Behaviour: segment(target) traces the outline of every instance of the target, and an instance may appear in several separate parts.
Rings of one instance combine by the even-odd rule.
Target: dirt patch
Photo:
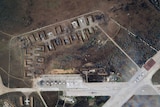
[[[71,44],[70,47],[60,48],[55,51],[53,51],[52,55],[51,55],[47,58],[46,65],[46,72],[51,70],[54,69],[65,69],[65,70],[73,68],[75,69],[75,73],[82,73],[81,70],[84,71],[81,69],[87,69],[87,68],[91,69],[102,68],[109,74],[111,73],[109,72],[117,72],[122,74],[123,81],[128,81],[136,71],[137,69],[135,65],[108,39],[104,34],[99,31],[95,34],[91,35],[89,40],[82,43]],[[89,64],[89,67],[85,66]]]
[[[149,29],[154,32],[154,28],[155,30],[157,28],[151,25],[157,24],[155,23],[159,21],[152,21],[153,17],[157,19],[159,19],[160,16],[157,11],[156,11],[148,0],[121,0],[121,2],[120,2],[116,0],[91,0],[93,1],[87,0],[83,1],[75,0],[74,1],[70,0],[63,0],[65,1],[59,0],[45,0],[47,1],[39,0],[24,0],[18,1],[20,0],[15,0],[14,2],[11,0],[1,0],[1,7],[0,5],[2,11],[0,13],[2,17],[0,19],[1,27],[0,29],[9,33],[20,33],[25,32],[32,29],[37,29],[35,28],[40,27],[53,23],[63,20],[88,12],[99,9],[106,13],[111,17],[112,17],[117,20],[122,24],[127,26],[128,28],[129,23],[133,30],[140,31],[142,31],[142,34]],[[128,18],[128,13],[130,14]],[[143,18],[143,21],[140,20]]]
[[[73,69],[66,69],[68,70],[60,69],[53,69],[47,73],[52,74],[70,74],[71,72],[71,74],[75,73],[75,70]]]
[[[22,107],[20,104],[20,98],[19,100],[20,96],[23,96],[24,98],[24,94],[20,92],[14,92],[16,93],[11,92],[13,93],[8,93],[0,96],[1,101],[2,100],[6,100],[10,102],[10,103],[16,107]]]
[[[153,75],[152,80],[153,84],[158,85],[156,84],[160,84],[160,80],[159,76],[160,74],[160,70],[159,70]]]
[[[35,92],[34,92],[29,96],[32,97],[33,97],[34,103],[33,102],[33,107],[45,107],[41,99],[37,93]]]
[[[58,100],[58,92],[41,92],[42,95],[45,100],[47,105],[49,106],[47,107],[55,107]]]
[[[151,47],[147,45],[143,39],[138,36],[135,36],[131,34],[128,34],[128,32],[122,29],[120,31],[114,39],[117,44],[133,59],[136,63],[137,64],[141,67],[147,60],[155,54],[156,54],[156,50],[155,52]]]
[[[154,106],[155,107],[159,107],[160,103],[159,104],[160,97],[157,95],[142,95],[144,96],[138,95],[134,95],[136,96],[131,97],[131,99],[121,107],[131,107],[129,106],[135,107],[140,106],[149,107]]]

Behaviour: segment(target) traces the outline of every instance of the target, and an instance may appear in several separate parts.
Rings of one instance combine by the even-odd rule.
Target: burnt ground
[[[94,107],[95,106],[100,107],[111,97],[105,96],[97,96],[93,98],[89,97],[76,97],[77,102],[76,103],[73,107]],[[69,106],[67,107],[71,107],[73,106]]]
[[[53,69],[66,69],[75,68],[77,72],[77,73],[81,73],[79,69],[88,68],[87,64],[92,64],[88,67],[91,68],[104,68],[107,73],[110,74],[110,72],[114,72],[122,74],[122,81],[127,81],[133,76],[137,69],[136,65],[135,65],[118,49],[104,34],[99,31],[94,34],[91,35],[88,41],[75,43],[71,44],[67,47],[64,46],[60,47],[50,55],[47,59],[46,65],[47,63],[48,65],[46,71],[49,71]]]
[[[60,92],[41,92],[42,95],[45,101],[48,106],[49,107],[55,107],[56,104],[58,100],[58,93]]]
[[[24,96],[24,94],[19,92],[14,92],[16,93],[8,93],[0,96],[0,98],[3,102],[3,100],[7,100],[16,107],[23,107],[20,105],[19,98],[20,96]]]
[[[158,95],[142,95],[144,96],[138,95],[134,95],[136,96],[131,97],[127,103],[126,103],[121,107],[159,107],[160,104],[159,99],[160,101],[160,96]]]
[[[34,92],[29,95],[32,96],[34,101],[33,107],[45,107],[43,104],[43,103],[39,96],[36,92]]]
[[[160,84],[160,78],[159,77],[160,73],[160,69],[153,75],[152,79],[152,83],[156,85],[159,84]]]
[[[72,103],[65,102],[62,100],[60,98],[57,104],[57,107],[100,107],[111,97],[107,96],[98,96],[94,97],[88,96],[82,96],[80,97],[75,97],[73,98],[75,102],[76,103],[70,104]],[[48,107],[52,107],[54,106],[50,106]]]
[[[130,0],[127,5],[121,2],[121,3],[113,7],[111,10],[114,14],[113,20],[114,19],[124,26],[126,27],[137,35],[151,45],[159,50],[160,48],[158,44],[159,44],[160,40],[160,32],[158,28],[159,28],[160,24],[159,20],[158,22],[160,16],[159,11],[155,10],[157,9],[152,8],[152,5],[146,0],[147,1],[141,0],[136,0],[131,2],[131,0]]]
[[[54,68],[55,69],[66,69],[75,68],[79,69],[80,68],[86,64],[89,63],[93,63],[93,66],[91,67],[97,67],[99,66],[96,63],[102,60],[105,54],[104,50],[103,49],[102,43],[98,43],[98,39],[101,42],[105,42],[107,39],[107,37],[99,31],[94,34],[90,35],[90,36],[89,40],[83,41],[85,42],[79,41],[81,40],[72,43],[72,44],[64,46],[58,47],[57,50],[52,53],[53,54],[48,56],[46,64],[47,63],[50,63],[47,71],[50,69],[50,70]],[[104,67],[104,65],[102,65],[98,67],[100,67]]]
[[[155,52],[152,48],[142,41],[142,39],[138,36],[136,37],[131,34],[128,34],[128,32],[123,30],[122,28],[117,35],[116,35],[114,39],[117,44],[133,59],[136,63],[137,64],[141,67],[147,60],[155,54],[156,54],[156,50]]]

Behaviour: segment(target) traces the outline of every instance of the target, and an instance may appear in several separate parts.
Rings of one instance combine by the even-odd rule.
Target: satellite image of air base
[[[160,0],[0,0],[0,107],[160,107]]]

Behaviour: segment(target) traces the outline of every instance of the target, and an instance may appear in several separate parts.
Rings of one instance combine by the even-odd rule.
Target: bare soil
[[[123,105],[122,107],[135,107],[139,106],[144,107],[151,107],[151,106],[155,107],[159,107],[160,103],[159,101],[160,99],[159,95],[142,95],[144,96],[140,95],[135,95],[131,97],[128,102]]]
[[[3,25],[0,29],[9,33],[17,34],[18,33],[23,32],[40,27],[53,23],[73,17],[78,15],[81,14],[95,10],[100,10],[117,20],[122,24],[126,26],[126,27],[130,26],[131,28],[137,32],[139,31],[143,33],[146,32],[152,32],[157,31],[157,26],[158,28],[159,24],[158,20],[160,16],[158,12],[152,5],[148,0],[121,0],[121,2],[118,1],[120,0],[91,0],[93,1],[87,0],[83,1],[77,0],[57,0],[45,0],[47,1],[41,0],[24,0],[18,1],[20,0],[14,0],[14,2],[11,0],[1,0],[1,16],[0,21],[1,25]],[[157,20],[152,20],[153,18]],[[129,12],[129,16],[127,15]]]
[[[152,79],[152,83],[156,85],[159,84],[160,84],[160,78],[159,77],[160,73],[160,69],[153,75]]]
[[[8,93],[0,96],[0,99],[3,100],[8,100],[13,106],[18,107],[22,107],[20,104],[19,98],[21,97],[19,96],[24,96],[24,94],[19,92],[14,92],[16,93]]]
[[[108,39],[106,35],[105,35],[99,31],[98,31],[94,34],[90,35],[90,37],[88,41],[77,43],[70,44],[68,47],[64,46],[63,46],[59,48],[46,58],[46,74],[48,71],[52,71],[52,69],[65,69],[63,70],[75,69],[75,73],[80,73],[81,75],[81,69],[85,69],[89,68],[89,69],[93,68],[94,69],[99,68],[103,68],[109,74],[111,73],[109,72],[114,72],[122,74],[122,81],[128,81],[135,73],[137,69],[136,65],[133,64],[112,42]],[[86,66],[88,64],[91,66]]]
[[[8,70],[9,58],[9,47],[8,49],[9,46],[8,45],[10,37],[7,36],[1,33],[0,34],[0,67],[1,67],[0,71],[0,75],[3,81],[4,85],[6,85],[7,87],[8,83],[8,78],[7,74]]]
[[[149,46],[145,43],[144,43],[142,39],[137,36],[138,37],[134,37],[132,34],[128,34],[128,32],[122,29],[121,29],[119,33],[116,35],[114,39],[117,44],[136,62],[136,64],[141,67],[147,60],[155,54],[156,54],[156,51],[155,51]]]
[[[47,107],[55,107],[58,100],[58,92],[41,92],[42,95],[45,100],[47,105],[49,106]]]
[[[32,96],[34,101],[34,103],[33,107],[45,107],[41,99],[37,93],[35,92],[34,92],[31,94],[29,95]]]

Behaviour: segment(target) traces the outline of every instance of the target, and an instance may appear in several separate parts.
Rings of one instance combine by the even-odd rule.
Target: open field
[[[9,68],[10,66],[8,73],[10,75],[9,78],[9,86],[10,88],[23,87],[31,87],[31,81],[28,79],[24,77],[24,73],[23,62],[24,64],[23,59],[24,57],[22,53],[23,53],[23,49],[22,51],[19,47],[20,46],[15,43],[17,42],[16,39],[12,39],[10,42],[10,59]]]
[[[14,107],[31,107],[29,105],[25,105],[24,102],[24,101],[26,97],[23,93],[18,92],[14,92],[12,93],[8,93],[0,96],[0,101],[7,101],[11,103]],[[41,100],[37,94],[38,93],[30,93],[32,94],[28,96],[30,101],[30,97],[33,97],[34,104],[33,107],[44,107],[41,101]],[[20,98],[21,96],[22,98],[22,103],[21,105]]]
[[[0,29],[9,33],[16,34],[22,32],[28,31],[32,29],[36,29],[37,27],[41,27],[49,24],[64,20],[78,15],[84,13],[89,12],[95,10],[100,10],[106,13],[111,17],[112,17],[127,27],[131,26],[130,27],[133,31],[138,32],[136,33],[141,32],[140,35],[145,35],[143,36],[148,37],[148,35],[152,35],[153,36],[158,33],[157,32],[155,24],[158,26],[158,20],[150,20],[153,18],[159,19],[160,16],[157,11],[148,0],[136,0],[138,1],[130,0],[121,0],[121,3],[116,0],[92,0],[92,2],[89,0],[81,1],[77,0],[71,1],[73,0],[63,0],[65,1],[59,0],[45,0],[47,1],[39,0],[26,0],[28,1],[23,0],[19,1],[20,0],[15,0],[14,2],[11,0],[1,0],[1,3],[0,10],[2,10],[1,15],[0,21],[1,25],[5,25],[0,27]],[[148,34],[144,34],[144,32],[154,32],[150,34]],[[139,21],[142,19],[143,17],[143,21]],[[128,13],[130,14],[128,18]]]
[[[107,96],[99,96],[95,97],[76,97],[77,101],[77,103],[72,107],[84,107],[82,106],[89,107],[96,107],[94,106],[99,107],[100,107],[111,97]],[[73,106],[68,106],[71,107]]]
[[[155,51],[149,46],[145,43],[144,43],[142,39],[138,36],[135,37],[134,35],[130,34],[128,34],[128,32],[122,29],[121,29],[117,35],[116,35],[114,39],[117,44],[133,59],[140,67],[151,57],[155,54],[156,54],[156,51]]]
[[[90,96],[85,97],[81,96],[82,97],[71,97],[70,99],[74,100],[74,103],[67,101],[68,100],[65,101],[61,99],[58,100],[57,107],[100,107],[111,97],[107,96],[98,96],[94,97]],[[49,107],[51,107],[50,105]]]
[[[4,84],[7,86],[8,82],[8,78],[7,74],[8,70],[9,58],[9,47],[8,49],[9,46],[8,45],[10,37],[7,36],[1,33],[0,34],[0,74],[2,78]]]
[[[19,98],[20,96],[24,96],[25,95],[19,92],[14,92],[16,93],[8,93],[0,96],[0,98],[2,101],[5,100],[9,101],[13,106],[18,107],[22,107],[20,104]]]
[[[23,53],[23,51],[19,46],[19,45],[15,43],[17,43],[17,39],[12,39],[10,43],[11,44],[10,47],[10,73],[9,71],[10,74],[20,78],[23,77],[24,77],[24,71],[23,73],[24,69],[23,66],[24,62],[23,61],[24,57],[22,53]]]
[[[9,55],[8,57],[9,51],[8,47],[10,47],[8,45],[10,37],[7,36],[1,33],[0,34],[0,67],[1,67],[5,70],[7,71],[8,69],[8,62],[9,64],[8,59]]]
[[[48,106],[49,107],[55,107],[57,103],[58,99],[58,93],[60,92],[41,92],[42,95],[45,101]]]
[[[32,96],[34,101],[33,107],[45,107],[43,104],[43,103],[40,98],[38,94],[35,92],[34,92],[29,96]]]
[[[3,82],[5,86],[8,86],[8,71],[9,69],[8,70],[9,65],[8,67],[9,63],[9,45],[10,37],[7,36],[7,35],[0,33],[0,60],[1,58],[0,63],[0,74],[2,78]],[[17,69],[14,69],[13,67],[12,71],[9,76],[10,80],[9,78],[9,82],[12,88],[13,87],[29,87],[31,86],[26,86],[24,82],[23,83],[23,79],[22,77],[21,79],[22,75],[20,78],[19,73],[21,72],[18,72],[19,66],[20,65],[16,66],[15,65],[15,64],[19,64],[16,62],[14,62],[14,67],[17,68]],[[25,81],[28,83],[26,84],[31,84],[29,80],[28,82],[27,78]],[[19,77],[18,79],[15,77]]]

